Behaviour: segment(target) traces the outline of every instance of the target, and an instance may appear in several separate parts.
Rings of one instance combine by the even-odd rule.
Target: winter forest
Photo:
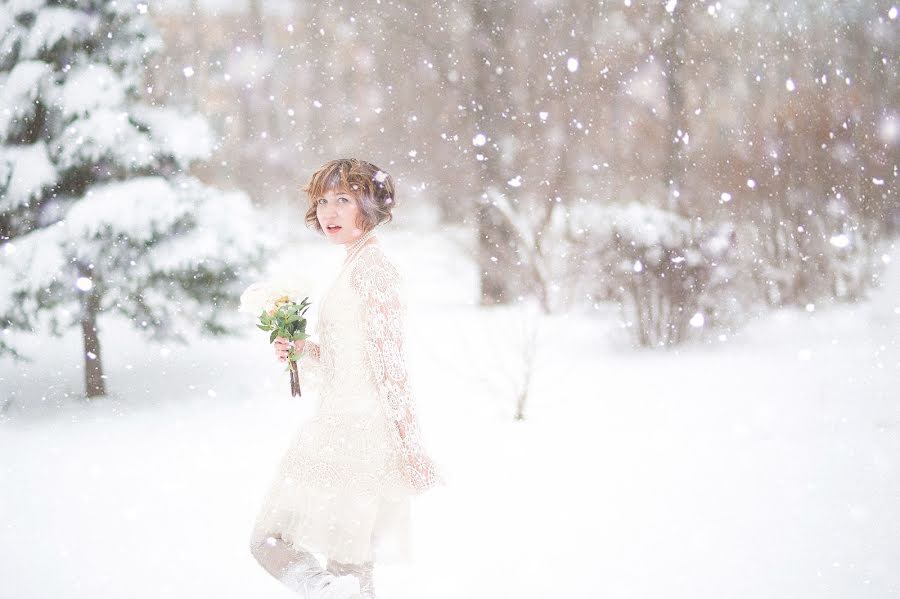
[[[291,435],[315,410],[315,396],[291,397],[285,366],[238,304],[242,289],[268,276],[313,279],[311,322],[346,252],[306,226],[303,187],[313,170],[333,158],[360,157],[390,172],[397,185],[395,216],[377,235],[402,272],[409,303],[406,350],[424,432],[450,483],[413,504],[415,562],[376,570],[380,598],[900,598],[900,38],[900,5],[878,0],[713,0],[316,1],[284,0],[0,0],[0,599],[293,596],[254,564],[244,541],[266,483]]]

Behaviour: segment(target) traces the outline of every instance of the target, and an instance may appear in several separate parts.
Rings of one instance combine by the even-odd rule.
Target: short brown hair
[[[305,216],[307,226],[324,235],[317,218],[317,201],[329,190],[347,191],[356,198],[362,219],[361,227],[365,232],[383,222],[390,222],[395,201],[393,180],[390,175],[371,163],[353,158],[331,160],[314,172],[302,191],[306,193],[309,206]]]

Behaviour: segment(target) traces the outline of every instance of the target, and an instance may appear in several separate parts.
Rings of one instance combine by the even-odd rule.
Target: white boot
[[[281,576],[281,581],[290,588],[298,592],[303,599],[362,599],[359,581],[352,575],[336,575],[323,568],[312,554],[305,552],[299,552],[300,559],[288,567]]]
[[[342,577],[348,575],[355,577],[359,583],[360,591],[362,599],[377,599],[374,587],[374,562],[367,562],[360,564],[335,562],[337,561],[329,559],[327,563],[327,569],[331,574]]]

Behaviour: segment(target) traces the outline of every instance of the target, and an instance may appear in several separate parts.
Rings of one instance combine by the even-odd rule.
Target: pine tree
[[[152,103],[146,96],[142,78],[152,56],[161,50],[161,40],[146,13],[146,4],[130,1],[74,0],[66,1],[36,0],[4,3],[0,7],[0,327],[0,353],[23,358],[9,343],[8,330],[19,329],[58,336],[71,327],[80,327],[84,341],[86,396],[105,395],[98,320],[105,312],[122,314],[151,338],[185,341],[184,333],[191,327],[215,336],[231,332],[224,314],[236,306],[239,282],[249,270],[257,270],[268,248],[254,236],[254,211],[243,192],[222,192],[208,187],[187,172],[193,162],[210,158],[214,143],[207,123],[199,115]]]

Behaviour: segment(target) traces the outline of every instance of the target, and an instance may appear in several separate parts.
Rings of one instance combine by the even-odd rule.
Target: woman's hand
[[[409,470],[407,472],[407,477],[413,488],[419,491],[426,490],[435,484],[439,479],[435,465],[431,458],[426,454],[415,454],[408,457]]]
[[[275,347],[276,356],[280,362],[286,362],[290,349],[290,341],[283,337],[276,337],[275,341],[273,342]],[[300,353],[305,343],[305,340],[296,340],[293,342],[296,353]]]

